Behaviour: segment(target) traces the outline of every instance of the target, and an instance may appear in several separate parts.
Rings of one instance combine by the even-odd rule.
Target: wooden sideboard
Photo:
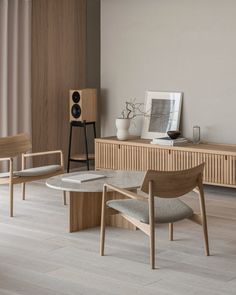
[[[204,183],[208,184],[232,187],[236,188],[236,145],[208,144],[197,144],[199,145],[188,144],[184,146],[175,147],[155,145],[150,144],[150,140],[136,139],[138,138],[125,141],[120,141],[115,137],[110,137],[106,138],[96,139],[95,144],[95,165],[96,169],[132,170],[145,171],[149,169],[166,171],[187,169],[197,165],[203,162],[206,164],[204,174]]]

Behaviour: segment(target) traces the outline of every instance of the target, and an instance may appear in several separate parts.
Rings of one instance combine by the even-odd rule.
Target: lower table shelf
[[[71,161],[86,161],[87,159],[87,158],[86,154],[75,154],[77,155],[72,155],[70,158]],[[94,160],[95,158],[95,154],[88,154],[88,160]]]

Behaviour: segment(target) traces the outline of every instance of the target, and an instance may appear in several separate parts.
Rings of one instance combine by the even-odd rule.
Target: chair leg
[[[63,197],[64,205],[67,205],[66,196],[66,191],[63,191]]]
[[[206,256],[210,256],[209,249],[208,233],[207,226],[206,212],[205,205],[205,201],[203,188],[202,183],[200,186],[199,184],[199,189],[200,205],[202,221],[203,233],[204,237],[205,251]]]
[[[25,200],[25,183],[22,183],[22,200]]]
[[[206,256],[209,256],[210,255],[209,251],[209,247],[208,234],[206,219],[207,218],[203,218],[203,222],[202,224],[203,230],[204,240],[205,248],[205,252]]]
[[[155,269],[155,227],[154,225],[150,225],[150,260],[151,268],[154,269]]]
[[[106,187],[104,187],[103,191],[102,204],[101,221],[101,225],[100,242],[100,255],[103,256],[104,256],[105,237],[105,233],[106,219]]]
[[[173,241],[173,223],[169,223],[169,240],[172,241]]]
[[[154,197],[152,191],[152,181],[150,181],[149,184],[149,220],[150,232],[149,236],[150,240],[150,260],[151,268],[154,269],[155,269],[155,227],[154,216],[155,212],[154,207]]]
[[[9,184],[10,196],[10,217],[13,217],[13,184],[11,183]]]

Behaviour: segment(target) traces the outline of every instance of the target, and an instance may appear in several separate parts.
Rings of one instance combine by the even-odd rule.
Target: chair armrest
[[[113,185],[112,185],[105,183],[104,186],[105,187],[109,188],[110,190],[118,192],[123,195],[133,199],[143,200],[147,201],[148,199],[147,197],[141,196],[137,194],[132,192],[125,189],[122,189]]]
[[[64,163],[63,154],[61,150],[53,150],[55,151],[50,151],[40,152],[32,153],[22,154],[22,159],[29,157],[40,156],[45,155],[56,154],[60,154],[60,158],[61,166],[64,166]]]
[[[12,158],[0,158],[0,161],[11,161]]]
[[[13,175],[13,158],[9,157],[11,158],[0,158],[0,161],[9,161],[9,170],[10,174],[9,177],[10,181],[12,181]]]
[[[23,154],[24,157],[29,157],[38,156],[42,155],[55,154],[57,153],[62,154],[62,151],[60,150],[56,150],[52,151],[48,151],[42,152],[31,153]]]

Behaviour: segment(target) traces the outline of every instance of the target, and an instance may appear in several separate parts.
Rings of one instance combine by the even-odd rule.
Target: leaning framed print
[[[182,92],[166,92],[150,91],[146,91],[145,100],[145,114],[143,118],[143,122],[142,129],[141,138],[146,139],[150,139],[162,137],[167,136],[167,131],[172,130],[179,130],[180,116],[181,115],[182,97],[183,96]]]

